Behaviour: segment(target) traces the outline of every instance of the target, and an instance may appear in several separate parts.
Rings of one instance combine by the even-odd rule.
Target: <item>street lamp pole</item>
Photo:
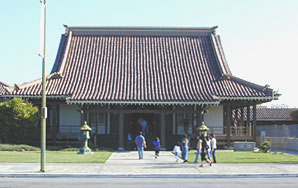
[[[45,172],[45,165],[46,161],[45,161],[46,141],[46,120],[47,116],[46,97],[46,84],[45,69],[45,65],[46,45],[46,0],[40,0],[41,4],[42,13],[41,18],[41,29],[40,33],[42,37],[41,36],[41,41],[43,44],[41,45],[42,51],[41,49],[42,65],[42,90],[41,109],[41,158],[40,162],[41,162],[40,166],[40,170],[41,172]]]

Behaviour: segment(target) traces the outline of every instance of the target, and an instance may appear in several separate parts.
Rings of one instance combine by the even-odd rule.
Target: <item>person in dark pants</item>
[[[160,147],[161,149],[160,141],[158,137],[157,136],[155,141],[153,141],[153,142],[155,153],[155,157],[156,159],[159,155]]]
[[[208,146],[206,136],[201,135],[200,138],[202,140],[202,144],[201,157],[201,163],[200,167],[204,167],[203,166],[204,161],[207,161],[211,167],[212,165],[211,159],[210,161],[206,156],[208,151]]]

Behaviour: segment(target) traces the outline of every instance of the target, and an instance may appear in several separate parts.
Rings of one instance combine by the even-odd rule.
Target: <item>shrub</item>
[[[0,131],[1,129],[0,136],[2,143],[17,144],[25,144],[37,146],[39,143],[39,138],[40,132],[38,120],[39,120],[39,111],[37,107],[35,107],[29,102],[20,98],[15,98],[9,101],[0,103]]]
[[[267,141],[266,140],[262,146],[259,146],[259,150],[260,148],[264,153],[268,153],[266,152],[270,151],[270,142]]]
[[[19,151],[23,150],[28,151],[37,151],[41,150],[39,148],[27,145],[18,145],[4,144],[0,144],[0,151]]]
[[[291,117],[294,121],[298,121],[298,110],[293,110],[289,112],[289,113]]]

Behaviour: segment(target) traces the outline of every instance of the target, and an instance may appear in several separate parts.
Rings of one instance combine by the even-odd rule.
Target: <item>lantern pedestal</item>
[[[88,139],[90,139],[89,131],[93,130],[88,126],[86,121],[85,120],[85,124],[82,126],[80,130],[81,130],[81,134],[82,146],[80,149],[80,152],[76,153],[78,154],[89,155],[94,153],[90,151],[92,150],[88,147]]]

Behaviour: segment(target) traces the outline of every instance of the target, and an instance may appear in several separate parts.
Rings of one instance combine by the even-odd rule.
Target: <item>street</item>
[[[231,188],[246,187],[263,188],[270,187],[284,188],[289,187],[297,187],[298,181],[298,177],[294,178],[216,178],[218,179],[212,178],[0,178],[0,188],[17,187],[28,187],[32,188],[39,187],[73,187],[104,187],[115,188],[119,187],[123,188],[130,187],[141,187],[145,188],[160,187],[184,187],[196,187],[200,186],[217,188],[215,187],[227,187]]]

